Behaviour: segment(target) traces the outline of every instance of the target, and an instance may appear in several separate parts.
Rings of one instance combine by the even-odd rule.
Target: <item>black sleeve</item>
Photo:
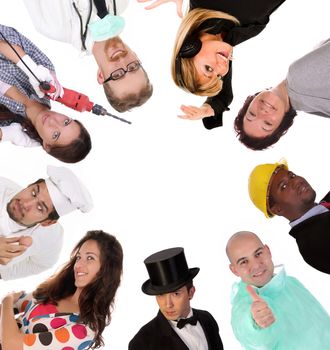
[[[213,116],[203,118],[203,123],[206,129],[212,129],[223,125],[223,111],[229,111],[228,105],[229,106],[233,99],[233,95],[231,82],[232,78],[232,65],[223,80],[223,85],[222,89],[218,95],[212,97],[208,97],[205,102],[211,106],[215,113],[215,115]]]

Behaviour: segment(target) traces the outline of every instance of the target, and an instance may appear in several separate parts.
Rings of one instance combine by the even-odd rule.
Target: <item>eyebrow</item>
[[[238,264],[242,261],[248,258],[246,257],[243,257],[239,258],[236,262],[236,264]],[[256,249],[253,254],[254,255],[260,251],[261,249],[262,251],[264,247],[260,247]]]
[[[48,207],[44,201],[39,201],[44,208],[45,208],[46,212],[47,212],[49,211]],[[40,188],[39,184],[36,184],[36,190],[37,194],[40,194]]]
[[[93,252],[87,252],[83,254],[88,255],[93,255],[97,257],[98,257],[98,254],[97,254]],[[77,253],[81,255],[81,253],[79,252]]]

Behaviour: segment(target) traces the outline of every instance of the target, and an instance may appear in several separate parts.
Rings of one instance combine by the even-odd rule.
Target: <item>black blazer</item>
[[[224,40],[233,46],[245,41],[259,34],[266,26],[269,21],[269,16],[286,0],[198,0],[190,0],[190,10],[196,8],[201,8],[222,11],[236,17],[240,22],[240,26],[235,27],[230,31],[227,34]],[[203,124],[208,130],[222,125],[222,116],[224,111],[229,110],[228,106],[229,106],[233,99],[233,95],[231,82],[232,76],[232,68],[230,63],[230,70],[224,78],[222,91],[216,96],[207,98],[206,102],[212,107],[215,113],[215,116],[203,118]]]
[[[295,238],[300,252],[303,258],[309,265],[322,272],[330,274],[330,209],[329,211],[312,217],[302,222],[295,226],[290,230],[289,234]],[[323,199],[322,201],[330,202],[330,191]]]
[[[156,317],[148,323],[142,327],[130,342],[128,348],[130,350],[189,350],[185,344],[173,329],[161,312],[159,311]],[[219,335],[219,329],[217,323],[210,313],[206,311],[193,309],[193,314],[196,314],[205,334],[207,341],[209,350],[223,350],[223,347],[221,339]]]

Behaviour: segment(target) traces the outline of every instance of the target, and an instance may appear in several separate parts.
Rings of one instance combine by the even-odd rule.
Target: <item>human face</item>
[[[282,121],[285,113],[285,105],[282,99],[278,95],[268,89],[259,93],[251,102],[243,119],[243,128],[246,134],[252,137],[258,138],[262,138],[266,137],[270,135],[278,128]]]
[[[76,261],[74,265],[74,270],[75,286],[78,288],[83,288],[95,280],[95,278],[100,269],[101,265],[101,255],[100,250],[98,244],[95,240],[88,240],[81,246],[76,256]]]
[[[228,72],[229,68],[229,62],[232,56],[233,47],[227,43],[220,40],[213,36],[206,35],[201,37],[202,45],[201,49],[197,55],[193,57],[193,61],[196,71],[197,69],[198,80],[200,84],[205,84],[215,79],[220,77],[224,77]]]
[[[271,258],[271,254],[268,246],[263,244],[255,235],[244,235],[243,237],[235,240],[230,246],[228,253],[231,263],[230,268],[233,273],[241,278],[243,282],[257,287],[261,287],[268,283],[271,280],[274,273],[274,266]]]
[[[43,145],[46,150],[51,146],[63,146],[68,145],[74,140],[78,138],[80,133],[80,127],[77,122],[73,120],[65,115],[55,112],[49,110],[44,111],[38,115],[37,121],[35,126],[38,133],[43,141]]]
[[[315,192],[308,182],[302,177],[296,175],[291,171],[288,170],[283,167],[279,167],[272,177],[270,184],[269,194],[275,204],[269,210],[276,215],[281,215],[291,220],[298,218],[314,205],[316,194]]]
[[[131,63],[139,60],[136,54],[126,45],[123,42],[118,36],[105,42],[94,43],[93,49],[93,53],[99,67],[97,79],[99,84],[103,84],[105,80],[109,77],[111,73],[120,68],[127,70],[127,66]],[[111,89],[113,93],[119,99],[131,94],[138,94],[147,84],[147,76],[140,65],[139,69],[128,72],[121,78],[117,80],[111,80],[106,83]]]
[[[33,226],[39,223],[45,222],[45,227],[48,223],[47,219],[49,215],[54,209],[47,187],[44,181],[42,182],[30,185],[26,188],[14,196],[7,205],[7,211],[11,219],[20,224],[24,226]]]
[[[193,287],[188,291],[186,286],[183,287],[173,292],[159,295],[155,296],[161,312],[167,320],[177,320],[180,318],[185,318],[188,316],[190,309],[190,301],[195,293],[195,288]]]

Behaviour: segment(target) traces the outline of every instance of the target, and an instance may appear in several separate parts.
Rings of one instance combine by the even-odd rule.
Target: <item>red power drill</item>
[[[97,115],[107,115],[126,123],[131,124],[131,122],[127,120],[114,115],[110,113],[103,107],[97,104],[95,104],[89,100],[88,96],[73,90],[69,89],[63,87],[64,93],[62,97],[59,97],[55,100],[61,103],[70,108],[80,112],[84,112],[86,111],[91,112]],[[55,92],[55,87],[49,83],[45,81],[40,83],[40,89],[46,93],[51,93]]]

